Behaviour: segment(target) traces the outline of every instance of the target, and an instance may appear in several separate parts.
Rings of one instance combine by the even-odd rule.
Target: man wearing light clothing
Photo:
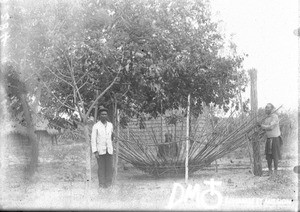
[[[112,123],[108,121],[108,110],[101,106],[99,110],[100,116],[100,120],[94,125],[92,129],[91,142],[92,151],[97,159],[98,167],[98,172],[99,188],[107,188],[112,185],[113,171],[113,143],[112,145],[113,137],[113,127]]]
[[[272,169],[272,160],[274,160],[274,168],[275,172],[274,173],[277,174],[278,164],[278,162],[281,158],[281,154],[280,149],[281,151],[282,141],[281,134],[279,124],[279,120],[278,116],[274,113],[272,113],[274,109],[274,108],[273,104],[269,103],[268,103],[265,108],[265,112],[267,116],[267,118],[260,124],[261,128],[265,130],[265,133],[267,137],[265,148],[266,159],[268,164],[269,174],[268,172],[269,175],[273,173]]]

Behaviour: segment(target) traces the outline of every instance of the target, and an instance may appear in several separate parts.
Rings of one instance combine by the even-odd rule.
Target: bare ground
[[[204,204],[202,199],[196,199],[192,197],[185,202],[179,202],[189,184],[193,189],[198,183],[199,189],[195,192],[200,194],[209,189],[209,185],[204,185],[204,181],[210,180],[221,181],[223,185],[215,187],[223,198],[220,206],[212,209],[217,210],[273,210],[295,211],[298,205],[298,176],[291,170],[298,162],[293,158],[286,159],[280,162],[281,171],[275,176],[266,176],[266,163],[263,157],[264,176],[260,177],[253,176],[247,167],[249,162],[247,158],[225,158],[219,161],[219,169],[217,173],[213,166],[195,173],[189,178],[188,185],[185,184],[184,176],[171,177],[158,179],[141,172],[132,167],[125,171],[120,167],[117,179],[111,189],[99,190],[96,173],[97,167],[94,160],[91,186],[86,194],[84,179],[85,174],[83,147],[82,143],[75,145],[62,145],[41,147],[38,172],[30,182],[25,178],[24,165],[26,158],[21,155],[23,150],[12,148],[15,154],[7,155],[7,164],[1,173],[2,183],[1,188],[2,192],[0,205],[4,209],[32,210],[37,209],[92,209],[105,210],[109,209],[138,210],[208,210],[208,206]],[[217,199],[215,195],[207,198],[207,204],[211,206],[216,205]],[[173,191],[174,183],[181,185],[184,190],[177,189]],[[176,194],[176,198],[170,202],[172,191]]]

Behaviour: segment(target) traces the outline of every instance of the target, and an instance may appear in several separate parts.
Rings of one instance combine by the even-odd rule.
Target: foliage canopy
[[[99,102],[110,108],[117,99],[118,107],[126,111],[128,115],[139,113],[148,113],[155,117],[169,109],[176,109],[187,106],[187,94],[191,94],[192,111],[196,114],[202,112],[202,103],[213,103],[227,110],[240,89],[244,90],[247,83],[246,75],[242,69],[243,57],[234,53],[227,55],[221,54],[225,47],[225,39],[217,28],[217,24],[212,21],[208,2],[203,0],[181,0],[177,1],[169,0],[149,0],[145,1],[135,0],[107,1],[103,0],[61,1],[30,1],[12,0],[9,12],[11,16],[9,23],[11,32],[9,47],[9,62],[15,61],[17,70],[22,63],[22,75],[31,76],[32,88],[29,92],[33,95],[38,83],[42,83],[43,90],[40,102],[45,114],[53,117],[63,111],[71,115],[75,111],[86,110],[92,106],[97,96],[97,91],[101,92],[109,87]]]

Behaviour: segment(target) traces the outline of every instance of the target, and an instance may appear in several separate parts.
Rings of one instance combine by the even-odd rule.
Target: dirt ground
[[[84,172],[85,174],[83,144],[61,144],[57,146],[47,146],[41,147],[38,171],[31,182],[27,181],[24,172],[24,164],[27,158],[23,156],[26,148],[8,147],[15,154],[6,154],[7,164],[2,170],[1,177],[1,209],[28,210],[46,209],[73,210],[79,209],[112,210],[207,210],[246,210],[295,211],[298,206],[298,176],[292,171],[297,162],[296,158],[290,157],[286,158],[280,162],[280,169],[278,175],[266,176],[266,162],[262,157],[264,174],[260,177],[253,176],[247,167],[250,159],[244,158],[226,158],[219,160],[219,169],[217,173],[213,166],[197,172],[190,176],[187,185],[183,176],[172,177],[157,179],[131,167],[127,170],[120,167],[117,179],[111,188],[98,190],[97,167],[94,159],[92,166],[92,180],[89,192],[85,194]],[[221,182],[220,186],[215,186],[215,193],[209,194],[204,192],[209,190],[210,186],[203,183],[212,179]]]

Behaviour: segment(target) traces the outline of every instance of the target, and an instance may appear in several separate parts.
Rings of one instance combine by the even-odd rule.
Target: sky
[[[270,102],[276,107],[283,105],[283,109],[297,109],[298,105],[298,38],[294,33],[294,29],[298,28],[298,2],[295,0],[210,0],[212,12],[213,20],[220,20],[224,31],[228,37],[232,34],[234,43],[238,46],[238,52],[248,54],[244,61],[244,67],[246,71],[252,68],[257,69],[258,75],[257,87],[258,99],[258,107],[263,107]]]

